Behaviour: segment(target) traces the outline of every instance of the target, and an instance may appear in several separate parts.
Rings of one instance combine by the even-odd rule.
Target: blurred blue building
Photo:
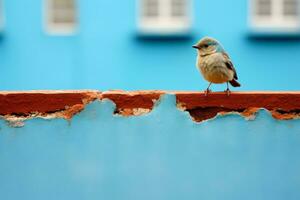
[[[62,89],[98,89],[102,90],[113,89],[135,90],[140,89],[195,90],[203,90],[207,84],[199,74],[195,67],[196,52],[190,47],[199,39],[204,36],[209,36],[217,38],[229,53],[237,69],[242,86],[241,90],[299,90],[300,54],[299,25],[300,17],[299,0],[254,0],[246,1],[226,0],[167,0],[126,0],[118,1],[92,0],[88,1],[82,0],[1,0],[1,9],[0,65],[1,69],[0,90]],[[213,90],[223,90],[224,86],[214,86]]]

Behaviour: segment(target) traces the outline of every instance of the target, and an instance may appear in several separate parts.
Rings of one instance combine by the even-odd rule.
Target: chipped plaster
[[[162,95],[167,94],[176,95],[177,102],[176,107],[180,110],[189,113],[195,122],[201,122],[207,120],[213,119],[217,116],[234,114],[238,114],[248,120],[254,120],[257,112],[261,109],[267,109],[275,119],[282,120],[300,119],[300,93],[296,92],[233,92],[229,97],[221,92],[212,93],[207,96],[200,92],[152,91],[134,91],[130,92],[117,90],[104,92],[87,90],[81,91],[40,91],[18,92],[4,92],[0,93],[0,113],[3,119],[7,120],[12,127],[22,127],[25,120],[36,118],[50,119],[57,118],[62,118],[67,120],[71,120],[73,116],[85,109],[86,105],[92,102],[107,99],[113,102],[116,106],[114,114],[125,116],[140,116],[151,112],[155,107],[159,105],[158,101]]]

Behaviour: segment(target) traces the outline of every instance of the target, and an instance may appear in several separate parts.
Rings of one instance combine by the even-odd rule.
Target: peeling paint
[[[286,120],[299,119],[300,117],[300,110],[294,110],[287,112],[280,110],[274,110],[270,111],[272,115],[275,119],[282,120]]]
[[[24,126],[24,121],[35,118],[51,119],[56,118],[61,118],[69,120],[76,114],[80,112],[84,109],[86,105],[98,99],[102,92],[87,90],[89,91],[40,91],[18,92],[4,92],[0,93],[0,113],[3,119],[6,120],[11,127],[20,127]]]
[[[137,108],[129,108],[131,109],[126,108],[124,109],[116,109],[115,114],[120,115],[125,117],[126,116],[139,116],[147,114],[151,112],[152,110],[153,109]]]
[[[247,120],[255,120],[256,114],[260,109],[264,109],[270,112],[275,119],[282,120],[287,120],[298,119],[300,116],[300,92],[235,92],[228,96],[224,96],[224,93],[220,92],[212,93],[207,96],[203,95],[203,93],[187,92],[180,92],[176,93],[177,97],[177,108],[183,111],[188,111],[194,121],[199,122],[215,118],[216,116],[221,115],[237,114],[242,116]]]
[[[264,108],[251,108],[243,110],[232,110],[224,108],[217,107],[205,108],[200,108],[189,110],[185,110],[180,107],[180,110],[189,112],[192,118],[195,122],[200,122],[212,119],[216,117],[217,116],[223,116],[228,115],[235,114],[239,115],[243,117],[247,120],[255,120],[257,112],[261,109],[265,109]],[[289,112],[285,112],[283,113],[276,110],[271,110],[266,109],[269,113],[270,112],[273,117],[278,120],[288,120],[299,119],[300,117],[300,112],[295,112],[293,111]]]
[[[16,128],[20,128],[24,126],[25,124],[24,122],[26,119],[27,118],[17,117],[10,116],[6,118],[5,119],[10,127]]]
[[[239,113],[244,117],[245,117],[246,120],[254,120],[256,117],[256,115],[261,108],[249,108],[245,109],[242,113]]]
[[[113,91],[103,92],[100,97],[100,100],[107,99],[108,99],[114,102],[116,106],[115,114],[125,116],[139,116],[150,113],[153,109],[155,104],[165,92],[161,91],[137,91],[129,92],[123,91],[117,90],[119,91]]]
[[[186,111],[191,115],[192,119],[196,122],[200,122],[216,118],[218,116],[222,116],[234,114],[239,115],[243,117],[247,120],[254,120],[256,116],[256,113],[261,109],[259,108],[251,108],[243,110],[233,110],[225,108],[219,107],[218,107],[198,108],[189,110],[185,110],[181,104],[180,110],[185,111]]]
[[[254,120],[257,112],[261,109],[267,109],[275,119],[282,120],[300,119],[300,93],[296,92],[292,93],[288,92],[281,93],[277,92],[263,92],[232,93],[229,97],[223,93],[211,93],[207,96],[200,92],[176,92],[154,91],[136,91],[128,92],[119,90],[103,92],[86,90],[88,91],[41,91],[19,92],[4,92],[0,93],[0,113],[3,119],[9,122],[12,127],[22,127],[25,120],[36,118],[50,119],[57,118],[62,118],[67,120],[71,120],[73,116],[85,109],[86,105],[94,101],[108,99],[115,103],[116,107],[114,113],[125,117],[132,116],[140,116],[150,113],[154,108],[156,103],[162,95],[167,94],[176,95],[177,102],[175,107],[184,112],[188,112],[195,122],[200,122],[213,119],[217,116],[237,114],[243,117],[247,120]]]

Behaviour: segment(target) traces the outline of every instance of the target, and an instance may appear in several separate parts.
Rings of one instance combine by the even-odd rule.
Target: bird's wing
[[[223,53],[224,58],[225,56],[226,62],[225,63],[228,69],[232,70],[234,73],[234,79],[238,80],[238,77],[235,69],[233,64],[230,59],[227,53]]]

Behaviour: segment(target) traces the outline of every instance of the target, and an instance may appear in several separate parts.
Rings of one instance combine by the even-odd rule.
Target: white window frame
[[[261,16],[257,15],[256,4],[258,0],[249,0],[249,23],[250,27],[253,31],[274,32],[300,32],[300,0],[297,1],[299,1],[298,6],[299,11],[298,13],[298,17],[284,15],[284,10],[283,1],[285,0],[272,0],[271,15],[269,16]]]
[[[76,33],[78,24],[78,15],[77,0],[73,0],[75,4],[74,13],[74,22],[62,22],[58,23],[53,21],[54,18],[53,5],[52,5],[54,0],[44,0],[45,2],[44,10],[45,20],[45,28],[47,33],[54,35],[72,35]]]
[[[173,0],[158,0],[159,4],[158,6],[159,12],[158,17],[148,17],[144,15],[144,9],[143,5],[145,0],[137,0],[137,23],[138,29],[141,34],[157,34],[161,35],[178,34],[185,34],[189,32],[191,28],[192,20],[192,0],[186,0],[186,12],[184,16],[172,16],[172,12],[171,2]]]

